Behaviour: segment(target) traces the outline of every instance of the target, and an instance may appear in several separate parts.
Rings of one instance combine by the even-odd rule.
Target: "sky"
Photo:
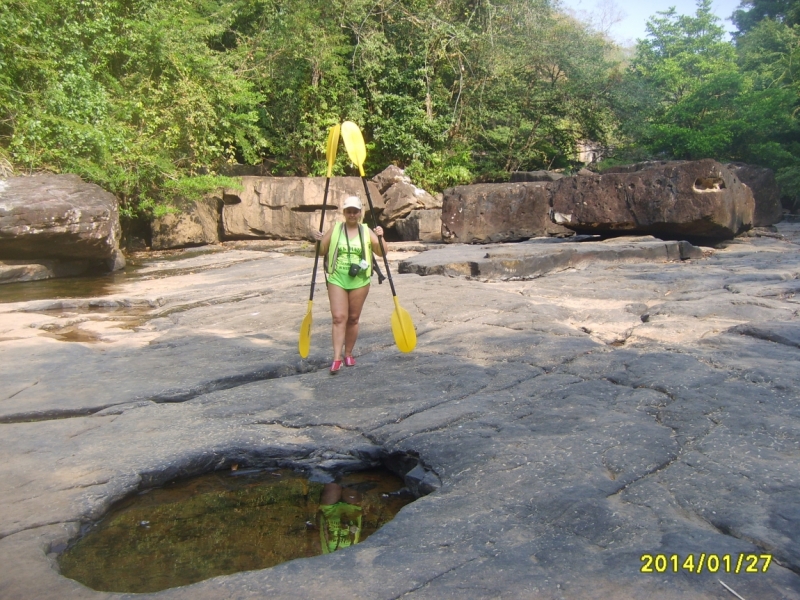
[[[577,17],[600,25],[599,29],[603,30],[608,29],[608,35],[618,43],[627,46],[633,45],[637,39],[646,37],[645,24],[649,17],[660,11],[665,11],[674,6],[678,14],[694,14],[696,10],[696,0],[561,0],[561,5],[574,13]],[[741,0],[712,0],[712,11],[722,20],[721,24],[728,32],[736,30],[729,18],[739,5]],[[609,16],[618,15],[622,19],[617,23],[609,25]],[[602,19],[605,14],[605,23]]]

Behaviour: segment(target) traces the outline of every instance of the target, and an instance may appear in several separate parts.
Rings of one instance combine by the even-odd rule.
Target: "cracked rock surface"
[[[360,544],[344,551],[135,597],[172,599],[271,598],[734,598],[720,580],[747,600],[800,597],[800,224],[779,224],[777,233],[737,240],[702,256],[669,262],[591,261],[524,281],[478,281],[457,277],[394,274],[398,297],[417,327],[418,346],[410,355],[396,351],[389,324],[393,305],[388,285],[373,285],[362,315],[356,367],[329,376],[330,315],[323,286],[315,293],[312,350],[306,361],[297,355],[297,336],[307,305],[312,258],[238,248],[210,254],[184,253],[170,261],[153,260],[100,296],[0,303],[0,599],[127,598],[134,596],[93,591],[59,575],[53,551],[122,497],[178,477],[231,466],[278,463],[326,469],[400,453],[418,456],[436,490],[402,509],[395,519]],[[773,556],[767,573],[686,572],[641,573],[642,555],[731,555],[734,568],[741,553]],[[394,252],[393,273],[403,255]]]

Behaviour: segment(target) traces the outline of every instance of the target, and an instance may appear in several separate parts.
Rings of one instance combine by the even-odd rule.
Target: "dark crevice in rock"
[[[300,430],[323,427],[327,427],[344,431],[354,432],[364,436],[366,438],[371,442],[376,442],[370,436],[360,429],[356,427],[349,427],[336,423],[332,423],[325,422],[309,424],[296,424],[285,422],[279,419],[271,419],[269,420],[262,420],[254,421],[253,424],[258,425],[276,425],[287,429]]]
[[[169,390],[145,399],[127,400],[118,404],[109,404],[102,406],[83,409],[65,410],[53,410],[41,412],[19,413],[4,416],[0,416],[0,424],[8,424],[43,421],[90,416],[116,406],[125,405],[138,402],[145,403],[150,402],[158,404],[163,403],[182,403],[212,392],[226,390],[261,381],[301,375],[315,372],[327,367],[327,361],[312,361],[302,360],[294,365],[282,364],[275,365],[252,372],[229,376],[207,382],[186,390]]]
[[[33,383],[18,390],[9,396],[4,399],[5,400],[9,400],[13,398],[24,391],[33,387],[39,383],[39,381],[38,380]]]
[[[16,424],[75,418],[90,416],[116,405],[114,403],[109,405],[87,409],[52,410],[41,412],[21,413],[3,416],[0,416],[0,424]]]
[[[432,582],[470,563],[480,559],[482,557],[472,557],[434,576],[406,591],[396,596],[391,597],[390,600],[398,600],[415,592],[426,586]]]
[[[300,375],[315,372],[327,366],[327,361],[307,361],[303,360],[293,365],[287,364],[274,364],[262,369],[241,374],[228,376],[207,382],[186,390],[168,390],[159,394],[149,397],[148,400],[157,403],[181,403],[212,392],[230,389],[256,382]]]
[[[221,297],[205,299],[200,301],[182,304],[179,306],[175,306],[153,313],[146,318],[149,320],[167,317],[173,314],[177,314],[187,312],[197,308],[236,303],[269,295],[273,292],[270,290],[263,290],[265,291],[252,292],[236,295],[232,297]],[[187,269],[187,273],[193,273],[196,269]],[[179,275],[178,273],[174,274],[171,273],[170,276]]]
[[[791,347],[800,348],[800,344],[796,341],[782,335],[774,331],[757,327],[749,324],[732,327],[728,332],[741,334],[741,335],[772,342]]]
[[[629,487],[641,481],[666,469],[679,460],[683,450],[681,447],[677,453],[666,461],[658,465],[641,475],[626,483],[616,491],[608,495],[607,498],[610,498],[624,492]]]
[[[692,511],[692,514],[715,530],[719,534],[747,542],[758,548],[764,553],[769,554],[773,556],[773,561],[780,566],[800,575],[800,564],[795,564],[787,557],[775,553],[779,550],[773,546],[765,544],[763,541],[746,535],[742,535],[723,523],[717,523],[708,519],[696,511]]]
[[[440,402],[436,402],[411,411],[392,420],[382,424],[374,429],[378,429],[389,424],[398,424],[407,419],[413,416],[438,407],[451,402],[460,402],[471,397],[484,393],[488,385],[477,390],[459,397],[445,399]],[[540,376],[542,376],[536,373],[536,375],[511,382],[504,386],[492,389],[491,394],[494,395],[519,385],[525,382]],[[434,431],[446,427],[446,425],[429,430],[423,430],[422,432]]]
[[[0,534],[0,540],[23,533],[49,527],[56,525],[66,525],[70,523],[77,523],[75,522],[66,522],[59,520],[54,520],[34,524],[29,526],[23,526],[18,529],[11,530],[4,534]]]
[[[474,420],[480,417],[483,413],[476,412],[460,416],[452,420],[433,427],[416,430],[414,432],[402,437],[394,438],[394,443],[398,444],[417,436],[441,431],[445,431],[454,426],[462,423],[466,423]]]

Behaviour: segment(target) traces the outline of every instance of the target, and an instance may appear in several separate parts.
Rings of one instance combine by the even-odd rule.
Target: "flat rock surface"
[[[461,276],[481,280],[516,280],[531,279],[556,271],[605,263],[656,262],[668,262],[703,257],[703,250],[684,241],[663,241],[650,236],[629,236],[608,239],[604,241],[575,241],[571,238],[535,238],[525,242],[510,244],[493,244],[478,246],[467,244],[452,244],[436,252],[425,252],[401,261],[399,265],[399,273],[414,273],[420,275],[438,275]],[[588,240],[593,236],[576,236]]]
[[[323,285],[316,290],[311,355],[302,361],[296,352],[299,327],[306,310],[313,257],[240,244],[221,252],[182,252],[146,260],[96,293],[54,299],[45,282],[19,284],[20,297],[4,296],[0,314],[0,599],[130,598],[134,595],[95,592],[58,574],[54,551],[118,499],[172,479],[232,465],[286,464],[324,469],[401,453],[417,457],[435,491],[404,508],[393,521],[359,545],[339,552],[136,597],[173,599],[270,598],[734,598],[721,582],[745,599],[800,598],[800,246],[800,224],[778,224],[776,234],[746,238],[686,259],[594,260],[549,270],[531,281],[482,281],[461,277],[424,277],[396,272],[406,253],[390,253],[398,298],[417,326],[418,346],[406,355],[394,347],[390,326],[393,307],[389,285],[373,285],[362,315],[356,367],[330,377],[330,317]],[[724,560],[715,572],[642,572],[644,554],[701,558],[713,553]],[[771,555],[768,572],[746,573],[747,561],[734,573],[739,555]],[[477,249],[499,264],[525,244]],[[416,255],[441,258],[450,247]],[[629,246],[666,243],[627,240]]]

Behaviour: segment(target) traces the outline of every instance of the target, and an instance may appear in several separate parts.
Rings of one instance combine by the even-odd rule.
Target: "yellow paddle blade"
[[[366,149],[364,140],[361,131],[357,125],[350,121],[345,121],[341,126],[341,133],[345,146],[347,152],[351,160],[359,169],[361,176],[364,176],[363,164],[366,158]]]
[[[397,296],[394,296],[395,309],[391,317],[391,322],[392,330],[396,345],[401,352],[407,353],[412,351],[416,345],[416,332],[410,314],[400,306]]]
[[[308,304],[307,312],[301,324],[298,346],[298,350],[301,357],[305,358],[309,355],[311,338],[312,314],[312,307],[313,301],[309,301]]]
[[[327,169],[327,177],[331,178],[333,166],[336,158],[339,141],[341,125],[337,124],[330,128],[328,133],[326,155],[328,168]]]

